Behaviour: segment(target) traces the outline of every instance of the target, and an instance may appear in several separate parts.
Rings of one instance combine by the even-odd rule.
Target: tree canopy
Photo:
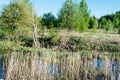
[[[102,29],[110,30],[113,29],[118,29],[120,26],[120,12],[119,11],[114,14],[109,14],[101,17],[99,20],[100,25]]]
[[[64,3],[58,16],[59,23],[61,27],[62,26],[64,28],[72,29],[80,32],[85,31],[88,29],[89,23],[88,25],[89,21],[89,17],[90,19],[89,14],[91,13],[89,13],[87,5],[86,0],[83,0],[79,3],[75,3],[74,1],[70,0],[66,0],[66,2]]]
[[[73,1],[71,0],[66,0],[66,1],[63,5],[58,15],[59,26],[63,28],[72,29],[73,25],[72,26],[73,22],[73,16],[74,12],[73,7]]]
[[[27,27],[31,25],[32,17],[31,10],[32,6],[29,4],[29,0],[16,0],[12,2],[7,6],[5,7],[0,18],[1,20],[1,24],[2,28],[6,28],[12,30],[13,31],[18,28],[21,27]]]
[[[50,29],[51,28],[56,27],[56,24],[57,20],[54,15],[50,12],[48,13],[47,13],[43,15],[41,24],[44,26],[45,26]]]

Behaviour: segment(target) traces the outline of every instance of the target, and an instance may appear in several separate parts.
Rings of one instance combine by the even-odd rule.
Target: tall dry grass
[[[110,57],[106,56],[102,56],[102,57],[97,54],[94,54],[93,57],[90,57],[90,56],[86,54],[82,55],[78,52],[77,54],[73,53],[61,53],[61,55],[53,54],[55,55],[47,55],[46,52],[41,52],[45,54],[44,55],[36,53],[30,52],[12,52],[8,58],[7,56],[7,64],[6,71],[5,80],[119,80],[120,76],[116,76],[118,77],[116,79],[115,71],[112,71],[113,65],[112,67],[111,61],[114,61],[114,58],[111,59]],[[98,68],[98,64],[97,62],[99,59],[104,60],[104,65],[99,68],[99,71]],[[117,74],[119,75],[120,73]],[[115,65],[114,67],[116,67]]]

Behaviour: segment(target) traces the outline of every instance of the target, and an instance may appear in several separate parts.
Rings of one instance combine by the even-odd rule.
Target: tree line
[[[89,30],[87,29],[91,29],[95,32],[98,29],[113,30],[117,30],[115,29],[119,30],[119,34],[120,32],[120,11],[117,12],[113,14],[108,14],[104,16],[103,16],[100,18],[99,19],[94,16],[90,16],[90,10],[88,10],[88,6],[86,0],[81,0],[81,2],[79,2],[79,3],[72,0],[66,0],[66,1],[62,6],[61,10],[58,13],[58,15],[56,19],[55,17],[51,12],[44,14],[40,21],[42,24],[42,25],[47,27],[48,28],[54,28],[52,27],[57,28],[55,27],[65,29],[78,31],[79,32],[83,32]]]
[[[108,30],[119,29],[120,31],[120,11],[117,11],[117,12],[113,14],[109,14],[101,17],[99,20],[99,22],[100,28]]]
[[[7,30],[11,30],[12,32],[18,29],[22,30],[22,28],[26,27],[26,28],[31,26],[32,21],[33,23],[32,16],[34,16],[34,21],[38,27],[38,28],[43,29],[45,28],[50,29],[54,28],[59,29],[68,29],[69,31],[72,30],[79,32],[83,32],[89,30],[87,29],[91,29],[95,32],[98,29],[112,30],[116,29],[119,30],[119,34],[120,32],[120,13],[119,11],[113,14],[110,14],[103,16],[100,18],[99,19],[94,16],[90,16],[90,10],[88,10],[88,6],[86,0],[82,0],[79,2],[78,2],[75,0],[66,0],[58,13],[57,19],[52,13],[53,12],[45,13],[43,16],[39,17],[38,18],[36,14],[32,15],[32,8],[33,10],[32,3],[31,4],[30,0],[16,0],[14,1],[13,1],[3,9],[3,11],[0,16],[0,25],[1,29]]]

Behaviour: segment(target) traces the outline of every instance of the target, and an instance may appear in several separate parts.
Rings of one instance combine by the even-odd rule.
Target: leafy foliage
[[[101,28],[104,29],[109,30],[118,29],[119,31],[120,23],[120,12],[119,11],[114,14],[111,14],[103,16],[99,19],[99,23]]]
[[[66,1],[63,5],[58,15],[59,26],[63,28],[67,28],[67,29],[71,30],[73,26],[73,16],[74,12],[73,7],[73,1],[71,0],[66,0]]]
[[[87,5],[86,0],[83,0],[79,3],[81,4],[75,3],[71,0],[67,0],[63,5],[63,6],[58,16],[58,20],[59,20],[61,26],[65,28],[75,30],[80,32],[87,31],[89,24],[89,20],[90,16],[89,18],[89,13]]]
[[[18,0],[14,1],[14,2],[9,4],[9,5],[5,7],[0,18],[1,20],[1,25],[4,29],[4,27],[11,30],[11,31],[15,31],[17,28],[22,27],[27,27],[31,25],[32,18],[31,13],[31,6],[28,2],[28,0],[24,1],[25,0]]]
[[[57,20],[54,15],[50,12],[48,13],[43,15],[42,20],[42,22],[40,19],[39,23],[40,22],[40,20],[42,25],[48,27],[46,28],[50,29],[54,27],[57,27],[56,23],[57,25]]]
[[[93,33],[94,31],[95,33],[98,28],[98,21],[96,17],[94,16],[90,18],[89,25],[89,29],[93,29]]]
[[[78,13],[78,16],[76,18],[77,22],[74,24],[79,24],[76,26],[78,31],[83,32],[83,31],[87,31],[88,27],[89,27],[89,23],[90,15],[88,14],[90,14],[88,10],[88,6],[87,5],[86,0],[82,0],[80,3],[79,5],[78,3],[78,10],[76,14],[77,15]],[[77,19],[78,19],[78,20],[77,21]]]

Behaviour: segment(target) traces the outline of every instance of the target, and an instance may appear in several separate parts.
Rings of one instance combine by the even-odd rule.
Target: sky
[[[88,9],[90,10],[90,15],[92,16],[96,16],[97,18],[101,18],[100,17],[105,15],[108,14],[115,13],[115,12],[120,10],[120,0],[86,0],[88,5]],[[62,7],[63,3],[67,0],[34,0],[34,4],[35,10],[38,16],[41,16],[45,13],[52,12],[56,17],[58,13],[59,12],[61,7]],[[2,11],[2,8],[5,6],[3,5],[7,5],[8,4],[10,0],[0,0],[0,11]]]

